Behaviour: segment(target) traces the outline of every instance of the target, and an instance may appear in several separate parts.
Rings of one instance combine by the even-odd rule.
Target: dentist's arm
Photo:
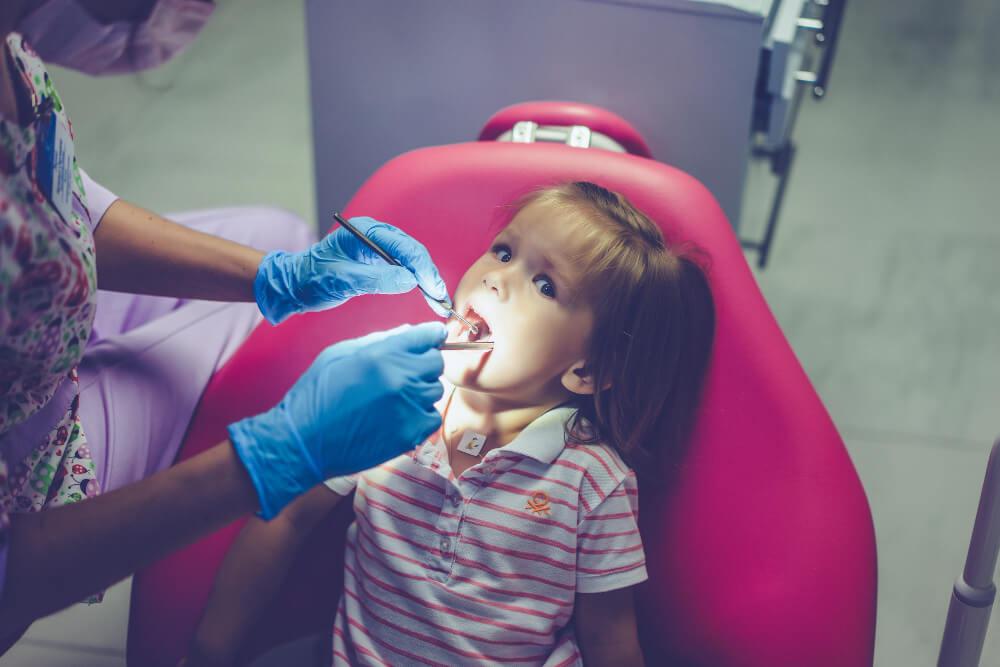
[[[110,585],[168,553],[257,508],[257,498],[250,478],[230,444],[225,442],[200,455],[138,483],[89,500],[40,512],[11,515],[6,580],[0,604],[0,637],[13,633],[36,619],[74,603]],[[73,567],[66,567],[65,554],[73,553]]]
[[[230,425],[230,441],[140,482],[96,498],[43,512],[12,515],[8,533],[7,570],[0,605],[0,640],[9,637],[34,620],[77,601],[121,579],[137,569],[256,508],[269,520],[302,494],[329,478],[367,469],[415,447],[441,425],[434,405],[444,392],[439,379],[444,364],[438,347],[446,337],[443,324],[429,323],[339,343],[324,350],[274,409]],[[66,567],[66,553],[73,553],[73,567]]]
[[[225,301],[254,301],[254,281],[264,253],[241,244],[185,227],[119,198],[108,208],[94,234],[99,287],[105,290],[178,297]]]
[[[294,253],[278,251],[267,254],[234,242],[188,228],[118,198],[105,212],[94,234],[99,288],[114,291],[225,301],[256,301],[266,319],[275,324],[295,313],[330,308],[360,294],[409,292],[420,283],[433,297],[448,298],[446,287],[424,246],[404,232],[388,224],[368,218],[353,218],[354,224],[404,266],[389,265],[348,232],[340,227],[305,251]]]

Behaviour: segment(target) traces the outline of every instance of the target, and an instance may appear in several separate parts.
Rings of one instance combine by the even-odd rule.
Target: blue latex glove
[[[270,323],[275,324],[298,312],[321,310],[339,305],[355,295],[376,293],[391,294],[408,292],[419,284],[434,298],[449,299],[447,288],[425,247],[406,233],[391,225],[363,216],[349,221],[404,266],[390,265],[344,228],[337,229],[305,251],[294,253],[275,251],[265,256],[258,269],[254,284],[255,297],[260,310]],[[428,299],[435,312],[442,316],[446,314],[438,305]]]
[[[262,517],[270,519],[300,494],[331,477],[366,470],[415,447],[441,426],[441,418],[434,406],[444,392],[439,378],[443,370],[443,358],[438,346],[445,340],[446,330],[442,323],[431,322],[414,326],[409,325],[332,345],[323,351],[278,404],[267,412],[229,425],[230,440],[253,481],[259,497]]]

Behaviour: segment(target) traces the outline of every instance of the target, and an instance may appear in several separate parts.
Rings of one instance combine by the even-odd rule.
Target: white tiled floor
[[[989,447],[1000,430],[1000,300],[1000,226],[996,226],[997,169],[1000,152],[1000,57],[993,38],[1000,23],[1000,4],[978,0],[951,5],[923,0],[911,2],[850,3],[829,97],[804,109],[796,134],[801,148],[768,269],[757,276],[770,305],[844,436],[868,492],[876,524],[880,575],[876,663],[886,667],[933,666],[952,582],[961,569]],[[247,203],[276,203],[314,221],[307,87],[300,2],[224,1],[216,18],[190,52],[164,69],[146,75],[96,81],[58,70],[54,77],[75,120],[80,159],[93,175],[132,200],[159,211]],[[76,608],[39,623],[15,650],[0,660],[0,666],[120,664],[128,595],[124,587],[113,590],[103,610]],[[1000,631],[989,636],[983,665],[1000,663]],[[84,644],[109,652],[98,654],[72,648]],[[67,642],[68,653],[41,642]]]

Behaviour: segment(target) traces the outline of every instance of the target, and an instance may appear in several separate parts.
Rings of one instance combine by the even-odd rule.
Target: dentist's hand
[[[413,448],[441,426],[441,418],[434,406],[444,392],[439,378],[443,370],[443,357],[438,347],[447,337],[444,324],[432,322],[413,326],[409,325],[336,344],[324,350],[279,403],[267,412],[229,425],[230,438],[259,495],[262,516],[268,520],[303,492],[329,478],[368,469]]]
[[[432,297],[448,299],[447,288],[425,247],[406,233],[391,225],[365,217],[351,218],[351,223],[402,264],[402,267],[389,264],[341,226],[307,250],[297,253],[278,251],[267,254],[260,264],[254,284],[254,293],[259,308],[268,321],[275,324],[298,312],[321,310],[339,305],[354,296],[373,293],[391,294],[408,292],[420,284]],[[434,310],[440,315],[444,314],[438,305],[428,300]]]

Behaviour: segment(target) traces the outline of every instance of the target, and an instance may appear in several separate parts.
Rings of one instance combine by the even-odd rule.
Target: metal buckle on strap
[[[591,131],[589,127],[579,125],[575,125],[570,128],[568,136],[566,140],[566,144],[573,147],[589,148],[591,144]]]
[[[519,121],[513,127],[510,140],[514,143],[534,143],[538,124],[531,121]]]
[[[590,148],[592,141],[592,132],[589,127],[578,125],[568,127],[560,126],[547,126],[541,127],[533,121],[519,121],[513,127],[510,134],[510,141],[514,143],[529,143],[542,142],[563,143],[569,146],[581,148]]]

